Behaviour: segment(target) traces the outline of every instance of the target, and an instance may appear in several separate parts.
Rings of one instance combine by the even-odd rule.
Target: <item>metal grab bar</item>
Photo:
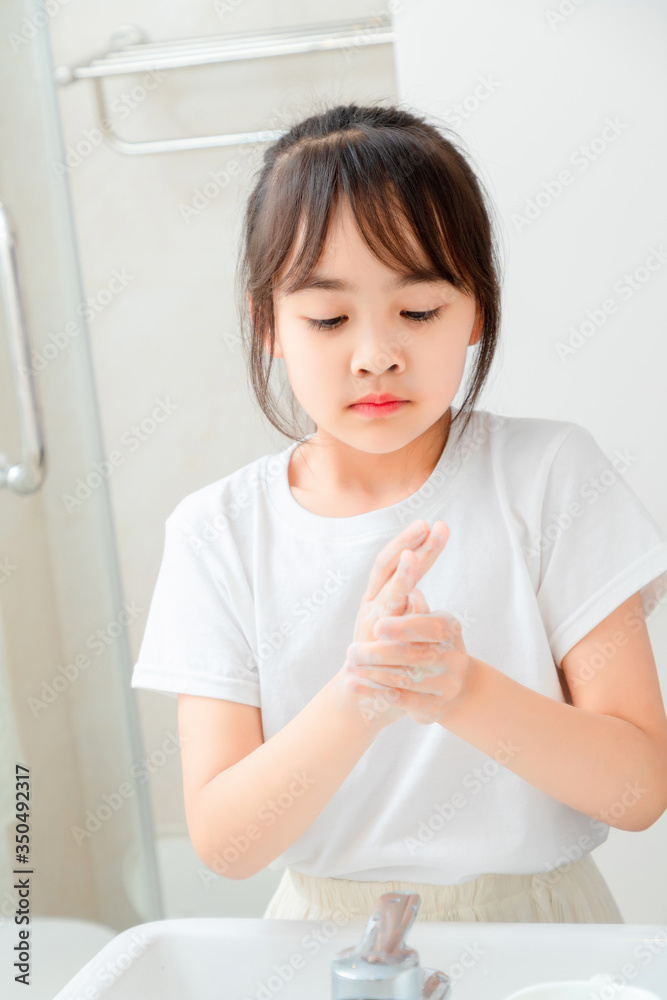
[[[22,300],[13,231],[6,207],[0,201],[0,290],[7,329],[20,422],[22,458],[20,463],[9,465],[6,455],[0,454],[0,486],[6,486],[20,494],[28,494],[37,490],[43,481],[45,457],[43,439],[33,381],[29,354],[30,348]]]
[[[250,33],[157,42],[148,42],[140,29],[133,25],[122,25],[112,36],[111,45],[117,45],[88,63],[71,67],[61,66],[54,70],[54,79],[62,87],[80,79],[93,79],[102,134],[112,147],[123,154],[142,154],[197,149],[277,140],[286,130],[274,130],[143,141],[126,141],[116,134],[108,114],[101,79],[107,76],[182,68],[242,60],[390,43],[395,39],[390,15],[385,11],[364,21],[358,20]]]

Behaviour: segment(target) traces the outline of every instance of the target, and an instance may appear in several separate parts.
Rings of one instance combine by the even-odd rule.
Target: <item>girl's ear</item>
[[[278,335],[274,339],[274,343],[273,358],[279,358],[283,357],[282,351],[279,342]],[[265,343],[265,349],[268,353],[269,347],[268,337]]]
[[[277,336],[274,345],[273,357],[282,357],[282,353],[279,346]],[[251,294],[247,292],[248,305],[251,316],[253,312],[253,302]],[[267,353],[269,350],[269,341],[268,334],[264,341],[264,349]]]
[[[469,342],[469,346],[472,346],[480,340],[484,324],[484,319],[482,311],[478,307],[475,321]]]

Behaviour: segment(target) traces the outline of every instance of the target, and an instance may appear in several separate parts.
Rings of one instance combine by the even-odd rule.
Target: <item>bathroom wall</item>
[[[116,451],[121,457],[108,476],[125,598],[139,612],[128,628],[133,659],[138,651],[163,548],[165,519],[185,495],[287,442],[260,417],[248,391],[237,330],[234,273],[243,203],[264,146],[251,145],[144,156],[123,156],[99,141],[92,83],[80,81],[58,90],[65,142],[72,154],[66,164],[53,163],[53,172],[71,191],[88,312],[94,369],[106,455]],[[102,82],[110,103],[125,96],[133,107],[114,117],[119,135],[128,140],[282,128],[318,107],[318,102],[396,99],[392,46],[365,46],[362,32],[356,48],[165,72],[161,78],[111,77]],[[172,3],[69,0],[48,23],[55,67],[83,63],[105,48],[117,26],[137,24],[151,41],[242,32],[360,18],[371,21],[381,8],[354,0],[342,0],[333,11],[312,0]],[[176,700],[150,691],[137,691],[147,757],[155,824],[166,883],[167,915],[243,913],[261,916],[263,905],[243,911],[247,883],[202,883],[200,862],[188,848],[179,755],[159,753],[164,740],[177,733]],[[201,191],[215,174],[221,189],[202,201]],[[270,872],[261,882],[266,900],[279,876]]]
[[[658,31],[641,33],[646,65],[634,91],[629,69],[623,78],[626,95],[606,93],[610,80],[587,62],[590,47],[612,45],[611,26],[631,5],[590,3],[553,30],[545,21],[526,46],[513,25],[501,35],[503,17],[473,4],[443,5],[434,0],[411,0],[411,4],[392,4],[397,28],[398,79],[391,46],[357,46],[351,51],[309,54],[166,72],[151,78],[111,77],[102,82],[109,101],[125,101],[113,115],[118,132],[126,140],[285,127],[325,102],[402,97],[416,108],[443,115],[467,100],[457,124],[497,204],[509,249],[503,348],[484,405],[504,412],[576,420],[589,427],[608,454],[629,447],[641,456],[626,476],[657,520],[664,522],[667,494],[658,456],[665,443],[658,405],[664,358],[664,325],[655,320],[665,278],[661,271],[567,367],[554,359],[554,341],[606,297],[607,284],[639,264],[661,232],[652,206],[632,207],[642,184],[655,202],[662,193],[660,111],[640,96],[656,73]],[[53,175],[70,188],[77,231],[105,453],[122,456],[108,476],[125,598],[138,612],[128,629],[133,659],[138,651],[161,556],[165,519],[183,496],[287,442],[259,416],[248,389],[237,331],[234,274],[242,208],[264,146],[242,146],[144,156],[122,156],[100,140],[92,85],[83,80],[59,89],[59,102],[69,161],[52,164]],[[114,30],[136,24],[150,41],[241,32],[374,15],[388,6],[344,0],[333,11],[312,0],[239,0],[171,3],[68,0],[47,24],[56,67],[84,63],[106,48]],[[156,830],[169,881],[167,915],[242,912],[245,883],[227,883],[206,891],[190,854],[182,882],[175,884],[179,840],[187,840],[178,754],[160,754],[160,747],[177,732],[176,701],[149,691],[136,691],[147,753]],[[666,818],[647,832],[630,834],[614,830],[595,856],[629,921],[665,920],[666,871],[655,872]],[[560,204],[535,227],[513,238],[512,217],[580,142],[594,137],[608,115],[627,114],[633,127],[581,178]],[[659,664],[667,663],[667,617],[660,608],[649,625]],[[541,19],[551,3],[514,5],[517,24]],[[471,98],[482,77],[498,77],[483,100]],[[629,55],[612,48],[617,73]],[[623,163],[623,195],[611,165]],[[219,192],[201,197],[213,177],[218,177]],[[633,343],[633,365],[626,363],[625,344]]]
[[[445,5],[438,0],[415,0],[399,6],[395,13],[397,86],[403,100],[430,113],[461,137],[496,206],[504,245],[503,341],[484,406],[506,414],[572,420],[588,428],[654,518],[667,532],[667,479],[665,469],[664,371],[667,360],[664,309],[667,281],[665,158],[667,143],[664,97],[667,87],[667,6],[646,0],[566,2],[523,0],[471,0]],[[667,814],[645,832],[612,830],[594,855],[628,922],[664,922],[667,918],[667,867],[664,862]],[[667,695],[667,600],[664,596],[647,621],[665,699]]]
[[[69,510],[63,500],[79,473],[100,457],[93,393],[84,338],[79,335],[66,345],[57,335],[76,312],[78,289],[67,202],[51,171],[50,159],[57,147],[57,117],[50,98],[47,38],[42,31],[13,44],[29,6],[0,4],[0,195],[13,231],[39,418],[44,430],[45,474],[39,489],[21,496],[7,486],[0,490],[0,665],[4,717],[0,742],[2,801],[0,858],[0,923],[14,919],[16,899],[9,860],[15,854],[16,810],[15,764],[29,768],[30,886],[30,913],[96,919],[121,929],[139,919],[123,889],[122,868],[126,853],[141,855],[144,865],[137,883],[147,911],[158,912],[146,882],[151,860],[142,852],[137,791],[92,831],[86,829],[86,809],[98,807],[104,794],[115,792],[126,777],[132,755],[131,725],[126,688],[121,674],[123,629],[117,627],[115,556],[106,510],[106,494],[98,489],[85,506]],[[15,375],[4,312],[9,298],[3,291],[0,321],[0,445],[10,465],[20,461],[22,441]],[[87,643],[100,629],[109,640],[94,651]],[[96,705],[93,719],[87,706]]]

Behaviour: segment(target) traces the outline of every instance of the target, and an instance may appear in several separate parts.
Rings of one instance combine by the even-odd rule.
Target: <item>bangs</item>
[[[421,281],[446,281],[458,289],[472,292],[472,284],[462,261],[458,260],[447,217],[447,198],[443,200],[442,175],[425,163],[423,149],[410,148],[409,135],[394,130],[383,136],[382,144],[375,146],[372,135],[347,133],[327,143],[306,143],[298,150],[290,152],[290,172],[276,169],[273,178],[271,202],[275,209],[267,220],[271,239],[264,259],[274,275],[273,289],[285,295],[295,293],[309,281],[319,261],[331,226],[343,199],[347,200],[361,237],[378,260],[395,273],[413,276]]]

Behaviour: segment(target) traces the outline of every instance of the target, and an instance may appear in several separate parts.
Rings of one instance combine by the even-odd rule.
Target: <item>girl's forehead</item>
[[[395,258],[390,249],[384,244],[380,256],[368,243],[363,233],[364,219],[359,222],[346,201],[343,205],[333,209],[318,260],[308,268],[308,275],[303,267],[301,275],[292,275],[286,288],[285,278],[302,250],[309,236],[309,225],[304,217],[300,218],[293,246],[281,269],[276,282],[276,292],[282,295],[294,294],[306,288],[327,288],[331,290],[354,291],[353,282],[337,275],[341,268],[341,261],[352,244],[361,245],[387,273],[386,287],[400,279],[403,287],[426,281],[450,284],[436,269],[426,255],[411,227],[405,222],[402,227],[403,247],[409,246],[412,268],[406,268],[404,259]],[[375,249],[379,247],[380,241],[373,232]]]

